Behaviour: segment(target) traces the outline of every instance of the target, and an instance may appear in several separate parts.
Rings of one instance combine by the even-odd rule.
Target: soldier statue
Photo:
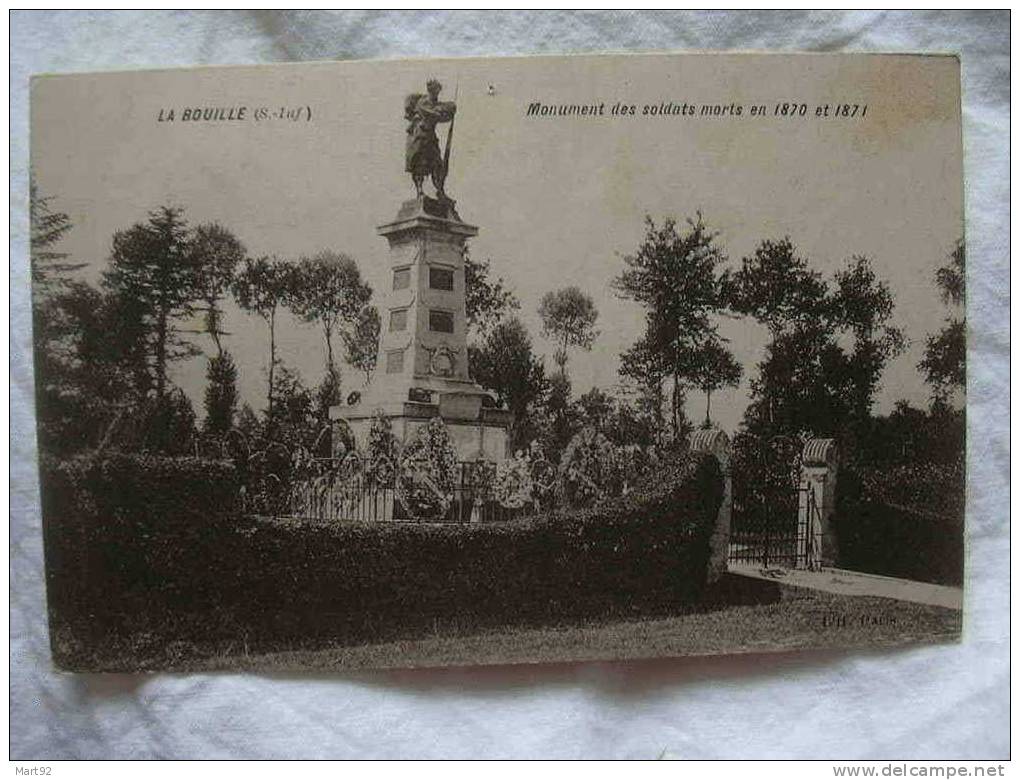
[[[444,187],[449,164],[450,141],[452,137],[452,125],[456,109],[455,103],[439,101],[438,97],[442,87],[437,80],[431,79],[426,83],[427,94],[415,93],[408,95],[405,101],[405,118],[408,122],[406,154],[406,171],[411,174],[418,200],[423,200],[423,183],[426,176],[430,176],[436,191],[437,199],[445,206],[452,209],[453,201],[446,195]],[[436,131],[436,124],[451,122],[445,154],[441,153]]]

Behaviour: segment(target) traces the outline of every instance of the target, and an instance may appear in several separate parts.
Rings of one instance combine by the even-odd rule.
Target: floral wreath
[[[415,519],[438,519],[444,517],[452,504],[458,465],[457,455],[448,431],[440,417],[434,417],[417,432],[401,453],[395,484],[396,497],[408,513]]]

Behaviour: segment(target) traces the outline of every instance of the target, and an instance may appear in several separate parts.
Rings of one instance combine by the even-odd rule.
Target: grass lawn
[[[703,610],[682,615],[632,621],[591,622],[579,625],[519,628],[473,633],[446,633],[375,644],[257,654],[222,650],[211,657],[183,662],[183,667],[210,669],[265,669],[445,666],[695,655],[902,644],[958,640],[963,616],[959,611],[883,598],[837,595],[776,584],[754,582],[730,575],[716,595],[716,604]]]

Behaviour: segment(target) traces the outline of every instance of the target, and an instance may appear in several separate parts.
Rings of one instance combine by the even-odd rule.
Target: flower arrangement
[[[373,417],[368,433],[364,461],[364,483],[370,487],[387,487],[393,484],[400,455],[398,442],[393,432],[391,420],[378,410]]]
[[[532,501],[535,487],[532,477],[532,465],[529,453],[519,450],[513,457],[498,463],[492,489],[493,495],[496,501],[506,508],[518,509],[525,506]]]
[[[613,492],[613,484],[616,473],[617,447],[595,428],[587,427],[576,434],[565,449],[561,458],[558,474],[558,490],[563,500],[570,506],[588,506]]]
[[[466,462],[461,466],[464,470],[464,484],[470,489],[476,503],[483,503],[493,499],[493,491],[497,468],[496,463],[480,458],[474,461]]]
[[[342,419],[333,420],[332,437],[332,457],[336,459],[341,459],[351,452],[356,451],[356,441],[353,432],[348,424]]]
[[[530,468],[530,474],[533,485],[533,495],[540,507],[547,508],[555,502],[558,478],[556,466],[547,458],[541,445],[538,441],[533,441],[530,446],[528,455]]]
[[[396,479],[396,488],[398,499],[411,516],[420,519],[436,519],[445,515],[452,501],[458,470],[458,462],[455,448],[447,428],[439,417],[434,417],[424,426],[418,429],[414,437],[404,448],[399,459],[399,472]]]

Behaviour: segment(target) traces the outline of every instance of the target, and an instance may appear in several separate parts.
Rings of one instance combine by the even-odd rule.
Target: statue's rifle
[[[451,119],[446,142],[443,161],[444,171],[444,182],[449,170],[449,163],[456,112]],[[459,78],[455,87],[454,101],[455,108],[459,89]]]

